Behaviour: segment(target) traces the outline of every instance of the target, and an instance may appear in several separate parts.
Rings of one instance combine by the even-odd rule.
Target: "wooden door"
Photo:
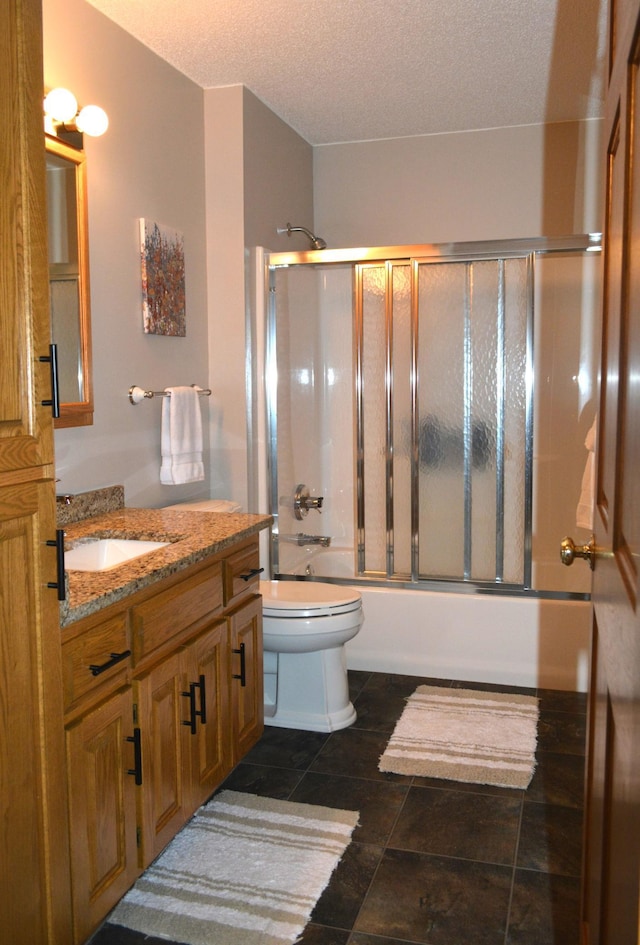
[[[228,625],[226,620],[222,620],[200,636],[188,649],[187,684],[196,686],[196,713],[193,728],[188,727],[189,753],[191,764],[191,809],[195,809],[207,800],[231,768],[231,743],[229,691],[228,644]]]
[[[132,696],[130,689],[124,689],[84,716],[67,730],[67,757],[72,840],[74,942],[78,945],[84,941],[135,881],[139,871],[137,864],[136,825],[135,761],[134,746],[128,742],[133,736]]]
[[[140,865],[146,867],[164,848],[190,816],[189,777],[184,731],[189,718],[188,691],[185,687],[183,653],[178,651],[161,663],[145,676],[133,681],[135,715],[141,731],[142,783],[138,790],[140,823],[142,832],[140,856]]]
[[[234,764],[238,762],[258,740],[262,734],[264,726],[262,620],[262,598],[255,596],[230,616],[231,632],[231,665],[232,669],[231,692],[233,720]]]
[[[610,15],[610,64],[606,114],[607,180],[606,191],[602,366],[600,398],[593,591],[594,616],[585,827],[585,853],[583,909],[584,945],[637,945],[639,938],[640,830],[640,611],[638,571],[640,564],[640,28],[640,0],[612,0]]]
[[[42,17],[40,0],[4,0],[0,7],[0,349],[0,940],[19,945],[67,945],[71,939],[69,856],[62,705],[60,635],[56,590],[46,586],[57,581],[55,550],[45,544],[55,536],[52,409],[40,403],[50,395],[49,365],[38,358],[48,355],[49,333],[43,116]]]
[[[50,366],[39,358],[49,356],[48,262],[45,199],[45,159],[43,117],[42,32],[40,0],[5,0],[0,6],[0,120],[3,131],[0,147],[0,179],[2,183],[0,222],[0,256],[2,260],[2,277],[0,281],[0,312],[2,317],[0,399],[0,471],[40,466],[53,460],[52,407],[42,407],[42,401],[51,398]]]

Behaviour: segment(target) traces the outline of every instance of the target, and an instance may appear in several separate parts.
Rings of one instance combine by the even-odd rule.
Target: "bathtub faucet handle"
[[[293,506],[296,519],[300,520],[307,515],[310,509],[315,509],[320,512],[322,507],[324,496],[311,497],[307,486],[303,484],[299,484],[296,489]]]

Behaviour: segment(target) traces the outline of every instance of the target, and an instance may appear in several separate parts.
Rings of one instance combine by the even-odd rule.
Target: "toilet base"
[[[350,700],[344,646],[317,651],[298,653],[277,653],[265,651],[264,673],[265,689],[265,725],[311,731],[330,732],[346,728],[356,720],[357,714]]]

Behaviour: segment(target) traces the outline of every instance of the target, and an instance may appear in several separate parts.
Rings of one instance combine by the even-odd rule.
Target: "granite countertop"
[[[270,526],[273,519],[268,515],[241,513],[217,513],[155,509],[122,508],[65,525],[65,549],[69,550],[83,538],[132,538],[155,541],[169,541],[168,545],[135,559],[101,572],[65,571],[66,599],[60,605],[60,624],[64,627],[127,597],[145,587],[225,549],[235,542],[245,539]]]

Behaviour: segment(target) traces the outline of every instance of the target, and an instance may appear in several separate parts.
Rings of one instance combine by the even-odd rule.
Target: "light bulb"
[[[52,90],[47,94],[44,100],[44,112],[56,121],[64,122],[72,120],[76,115],[78,104],[76,99],[72,92],[64,88],[59,87]]]
[[[100,136],[106,131],[109,123],[107,114],[101,107],[94,105],[89,105],[82,108],[76,119],[77,130],[91,136]]]

